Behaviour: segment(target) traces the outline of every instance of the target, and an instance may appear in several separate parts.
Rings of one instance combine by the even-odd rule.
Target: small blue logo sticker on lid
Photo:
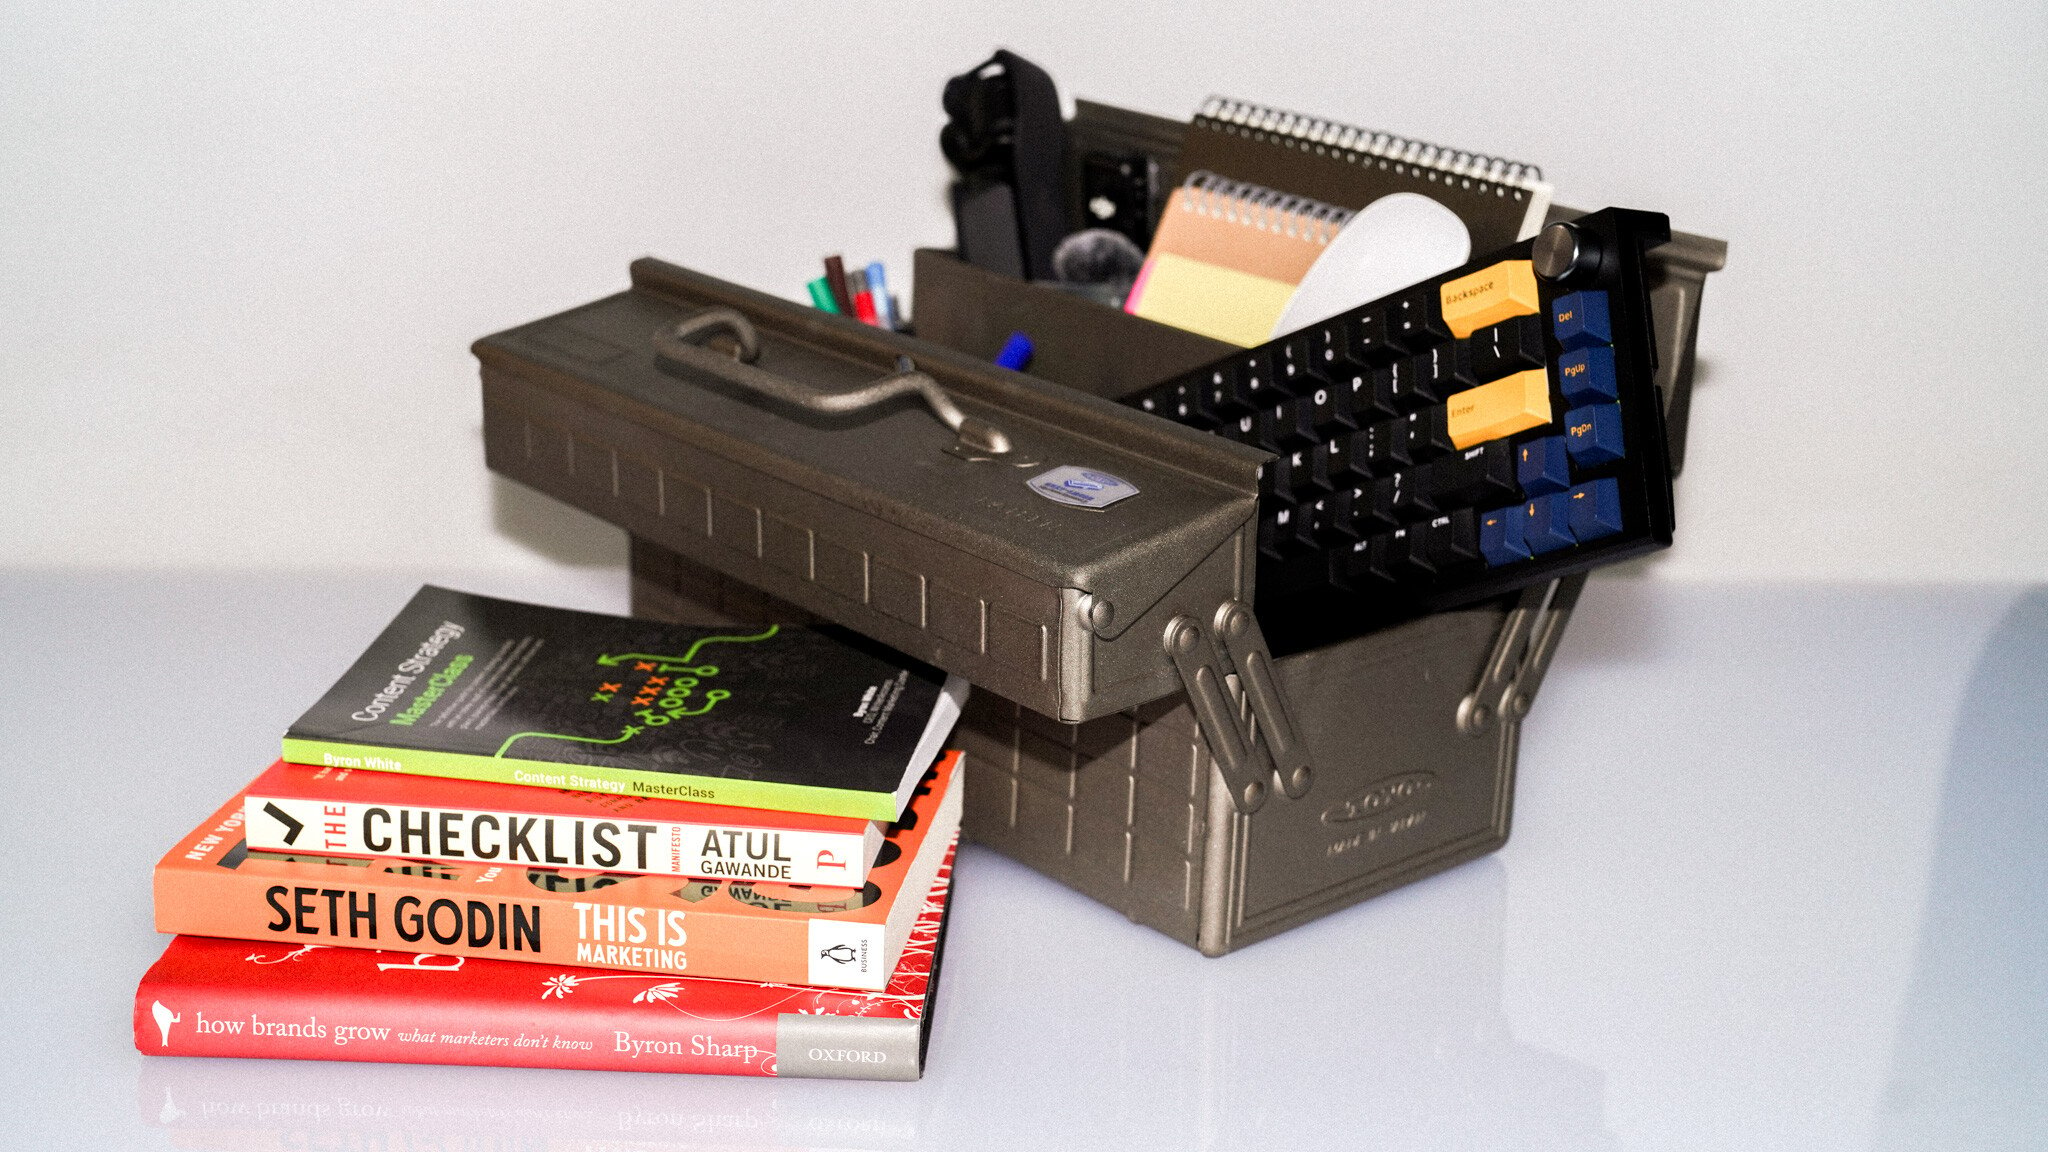
[[[1034,492],[1056,503],[1079,508],[1101,509],[1139,493],[1139,488],[1109,473],[1073,466],[1060,466],[1033,477],[1026,483]]]

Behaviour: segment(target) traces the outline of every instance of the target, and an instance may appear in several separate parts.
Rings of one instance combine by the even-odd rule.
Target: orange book
[[[886,986],[960,821],[959,752],[948,752],[919,783],[902,817],[890,827],[866,884],[858,889],[467,863],[250,851],[243,833],[243,795],[238,794],[159,861],[154,874],[156,928],[162,932],[303,945],[334,945],[414,952],[421,956],[470,956],[644,972],[873,990]]]

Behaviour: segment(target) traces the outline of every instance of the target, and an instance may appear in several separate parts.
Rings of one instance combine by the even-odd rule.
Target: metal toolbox
[[[918,339],[880,331],[647,259],[634,263],[632,291],[480,341],[488,465],[629,531],[635,614],[693,622],[831,621],[967,676],[977,687],[958,733],[969,762],[968,834],[1212,956],[1499,848],[1509,833],[1518,732],[1585,579],[1575,575],[1497,602],[1432,615],[1337,644],[1271,659],[1249,610],[1256,469],[1263,454],[1105,402],[1228,350],[1178,331],[921,251],[916,275]],[[1663,393],[1674,471],[1683,449],[1701,285],[1726,257],[1723,243],[1683,234],[1649,254]],[[1064,463],[1096,468],[1131,482],[1149,498],[1086,511],[1005,495],[1038,470]],[[991,368],[984,358],[1014,328],[1034,332],[1042,381]],[[820,396],[845,395],[853,413],[820,411]],[[732,336],[731,354],[698,342]],[[1099,122],[1125,114],[1083,104]],[[1162,122],[1139,123],[1157,147]]]

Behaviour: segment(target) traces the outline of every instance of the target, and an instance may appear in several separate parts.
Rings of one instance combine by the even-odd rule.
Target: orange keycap
[[[1462,339],[1479,329],[1512,317],[1538,313],[1540,306],[1537,284],[1530,260],[1502,261],[1480,271],[1443,283],[1440,289],[1442,315],[1453,336]]]
[[[1547,374],[1544,369],[1531,369],[1452,395],[1447,402],[1446,425],[1452,443],[1460,449],[1549,423],[1551,415]]]

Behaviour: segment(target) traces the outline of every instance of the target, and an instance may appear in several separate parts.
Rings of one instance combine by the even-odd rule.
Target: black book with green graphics
[[[426,585],[325,696],[285,733],[282,756],[289,762],[894,821],[948,736],[964,702],[966,683],[859,637],[835,630],[772,625],[696,628],[518,603]]]

